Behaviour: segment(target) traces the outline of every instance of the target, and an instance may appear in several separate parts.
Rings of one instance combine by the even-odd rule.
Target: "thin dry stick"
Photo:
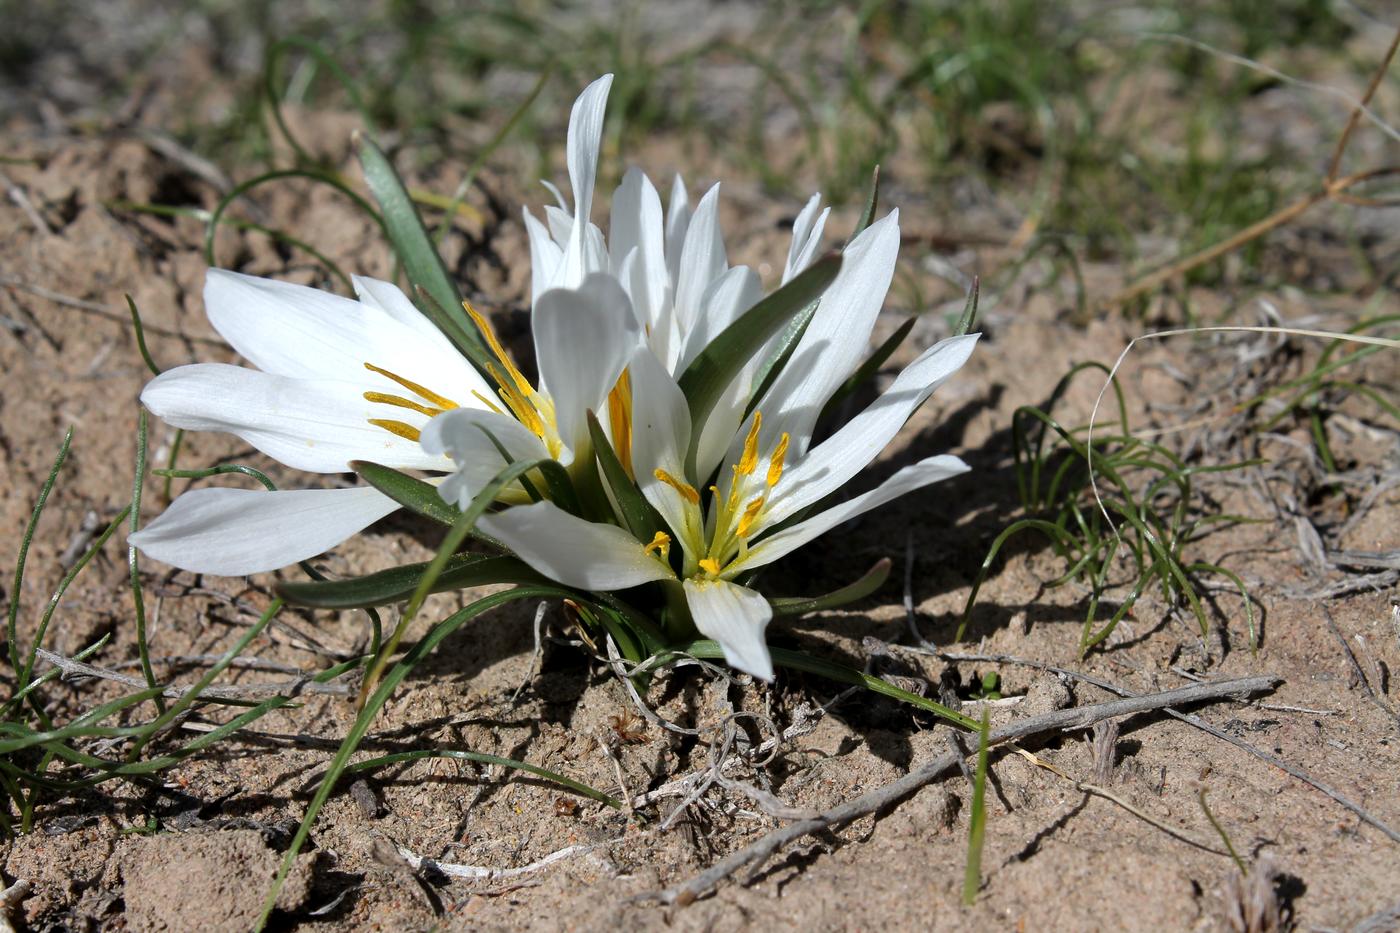
[[[60,305],[100,316],[127,325],[131,324],[128,312],[103,304],[69,296],[6,274],[0,274],[0,286],[28,293]],[[218,347],[226,346],[221,340],[184,334],[174,330],[151,324],[143,324],[144,332],[179,338],[195,343]]]
[[[1341,632],[1332,615],[1325,605],[1319,605],[1329,628],[1341,647],[1344,654],[1373,704],[1385,713],[1400,727],[1400,715],[1383,700],[1371,683],[1366,671],[1359,662],[1347,641]],[[1377,683],[1377,688],[1381,685]]]
[[[1363,821],[1377,829],[1393,841],[1400,843],[1400,833],[1365,810],[1361,806],[1330,786],[1296,766],[1216,728],[1197,717],[1167,708],[1168,715],[1225,741],[1311,786],[1352,812]],[[955,654],[938,654],[944,660],[978,661],[1014,664],[1064,674],[1123,697],[1132,697],[1137,695],[1112,683],[1081,672],[1058,667],[1042,662],[1005,655]]]
[[[1400,30],[1397,30],[1361,101],[1355,106],[1333,152],[1328,171],[1319,188],[1262,220],[1211,246],[1170,263],[1166,266],[1141,278],[1112,297],[1107,304],[1113,306],[1124,304],[1152,291],[1182,274],[1212,261],[1293,220],[1320,202],[1331,200],[1344,200],[1344,192],[1362,182],[1387,175],[1400,174],[1400,167],[1388,166],[1339,178],[1337,174],[1346,148],[1356,127],[1400,47]]]
[[[888,807],[942,776],[962,759],[958,753],[947,753],[897,780],[815,817],[780,827],[749,846],[729,856],[680,885],[649,896],[668,904],[687,905],[722,881],[749,865],[758,866],[793,840],[830,828],[837,828]],[[1101,720],[1175,706],[1271,691],[1283,679],[1273,676],[1261,676],[1214,683],[1194,685],[1147,696],[1133,697],[1067,710],[1059,710],[1011,723],[992,732],[988,743],[995,745],[1052,732],[1086,728]]]
[[[314,682],[309,675],[284,681],[238,685],[208,686],[199,695],[212,699],[244,699],[257,696],[292,696],[304,693],[317,693],[344,696],[350,693],[349,687],[344,684]],[[41,647],[37,651],[40,658],[61,670],[65,678],[88,677],[112,681],[133,687],[146,689],[146,680],[97,667],[62,656]],[[167,686],[162,695],[169,698],[180,698],[189,692],[188,688]]]

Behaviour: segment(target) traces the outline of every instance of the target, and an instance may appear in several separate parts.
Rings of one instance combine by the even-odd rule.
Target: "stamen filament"
[[[467,302],[463,300],[463,307],[470,316],[493,353],[506,369],[516,390],[526,397],[534,394],[534,388],[515,365],[498,338],[490,322]],[[507,382],[494,372],[492,374],[503,387],[507,387]]]
[[[657,530],[652,541],[644,547],[644,553],[650,554],[654,551],[659,552],[663,559],[668,559],[671,540],[670,536],[663,532]]]

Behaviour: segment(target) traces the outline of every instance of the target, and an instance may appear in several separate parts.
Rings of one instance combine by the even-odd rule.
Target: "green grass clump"
[[[1081,656],[1108,637],[1149,587],[1156,583],[1169,606],[1187,605],[1205,637],[1209,625],[1196,580],[1202,573],[1223,576],[1238,589],[1244,602],[1251,644],[1257,646],[1252,602],[1240,576],[1216,564],[1188,559],[1186,549],[1212,527],[1249,520],[1203,509],[1192,480],[1197,476],[1243,469],[1261,461],[1211,465],[1188,465],[1164,446],[1132,436],[1125,398],[1115,380],[1112,384],[1118,417],[1112,431],[1099,430],[1090,438],[1088,428],[1068,430],[1050,413],[1079,373],[1098,371],[1111,378],[1109,368],[1099,363],[1080,363],[1057,383],[1045,410],[1030,405],[1016,409],[1012,424],[1018,492],[1023,516],[1004,529],[993,542],[967,600],[957,638],[962,638],[977,595],[1009,538],[1032,531],[1048,539],[1057,554],[1070,565],[1051,587],[1076,582],[1088,588],[1090,597],[1078,644]],[[1104,597],[1118,585],[1131,587],[1105,620],[1099,611]],[[1126,580],[1120,573],[1126,559]]]

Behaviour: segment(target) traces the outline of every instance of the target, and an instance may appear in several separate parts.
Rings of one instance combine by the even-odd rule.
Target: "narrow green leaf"
[[[880,177],[880,167],[877,163],[872,170],[870,189],[861,215],[851,235],[852,240],[867,228],[873,220],[876,211],[878,206]]]
[[[892,563],[889,558],[882,558],[860,578],[848,585],[823,595],[813,597],[769,599],[775,616],[798,615],[840,607],[867,597],[880,588],[888,578]]]
[[[389,238],[412,283],[423,288],[469,339],[473,339],[484,352],[470,322],[460,307],[461,297],[432,242],[403,183],[387,157],[368,137],[361,135],[358,140],[358,154],[366,181],[381,209]]]
[[[351,469],[365,481],[406,508],[422,516],[447,525],[452,525],[460,514],[458,509],[441,498],[436,487],[426,482],[389,467],[368,461],[354,461],[349,464]]]
[[[980,277],[974,277],[972,287],[969,291],[963,312],[954,331],[955,336],[961,336],[969,333],[975,322],[980,294]]]
[[[326,609],[348,609],[391,604],[409,599],[426,571],[428,562],[399,566],[358,578],[333,581],[285,581],[277,585],[277,594],[293,604]],[[500,555],[486,555],[466,553],[450,557],[430,590],[435,593],[491,584],[516,584],[547,582],[517,558]]]
[[[984,706],[979,732],[979,743],[970,818],[968,848],[963,891],[963,903],[969,906],[975,903],[977,893],[981,885],[981,858],[984,844],[986,814],[985,795],[989,758],[989,709]]]
[[[764,396],[789,361],[816,311],[819,302],[813,301],[794,318],[789,322],[776,342],[774,348],[769,357],[755,375],[754,384],[758,387],[751,392],[747,405],[745,416],[751,414],[753,409]]]
[[[841,266],[840,254],[830,254],[817,261],[782,287],[763,299],[719,334],[690,364],[680,378],[679,384],[687,399],[694,424],[703,424],[721,395],[760,347],[818,299],[837,274]]]
[[[651,542],[656,532],[666,529],[665,521],[648,501],[624,469],[595,414],[591,410],[588,414],[589,429],[596,456],[605,478],[615,498],[623,520],[629,532],[641,542]]]

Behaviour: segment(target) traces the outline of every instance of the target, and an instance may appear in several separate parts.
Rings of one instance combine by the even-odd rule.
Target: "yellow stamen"
[[[713,576],[719,576],[721,569],[717,561],[712,558],[705,558],[698,562],[699,566],[709,574]]]
[[[790,438],[788,433],[784,432],[774,450],[771,456],[766,479],[768,487],[774,487],[779,481],[783,472],[785,455],[788,449]]]
[[[449,410],[459,407],[455,402],[403,377],[365,361],[365,368],[386,377],[404,387],[433,405],[442,410]]]
[[[529,400],[505,380],[499,370],[493,365],[487,364],[488,373],[500,384],[499,394],[506,405],[522,424],[542,439],[546,436],[544,423],[534,406],[530,404]]]
[[[747,537],[766,500],[766,496],[758,496],[751,500],[746,507],[740,519],[737,530],[737,535],[741,538]]]
[[[657,468],[653,474],[657,480],[669,486],[675,490],[692,505],[698,505],[700,500],[699,494],[693,486],[678,479],[662,469]]]
[[[608,397],[609,418],[616,455],[628,476],[633,477],[631,458],[631,449],[632,395],[629,372],[624,370]]]
[[[507,370],[516,389],[527,397],[535,392],[529,382],[517,368],[499,340],[490,322],[467,302],[463,300],[463,307],[470,316],[495,356]],[[507,387],[505,380],[493,372],[493,375],[503,387]]]
[[[664,560],[669,557],[669,551],[671,540],[670,536],[663,532],[657,530],[652,541],[644,547],[644,553],[650,554],[654,551],[658,551]]]
[[[744,475],[752,474],[756,468],[758,457],[758,442],[762,419],[761,412],[755,410],[753,418],[752,425],[745,442],[741,459],[735,468],[738,473]]]
[[[492,411],[498,414],[503,414],[500,408],[489,399],[487,398],[478,391],[472,389],[472,394]]]
[[[421,435],[419,430],[401,421],[382,419],[368,419],[369,423],[384,429],[393,434],[411,441],[418,441]]]
[[[368,402],[385,404],[412,410],[431,417],[442,413],[442,409],[429,407],[399,396],[377,392],[366,392],[362,395]]]

